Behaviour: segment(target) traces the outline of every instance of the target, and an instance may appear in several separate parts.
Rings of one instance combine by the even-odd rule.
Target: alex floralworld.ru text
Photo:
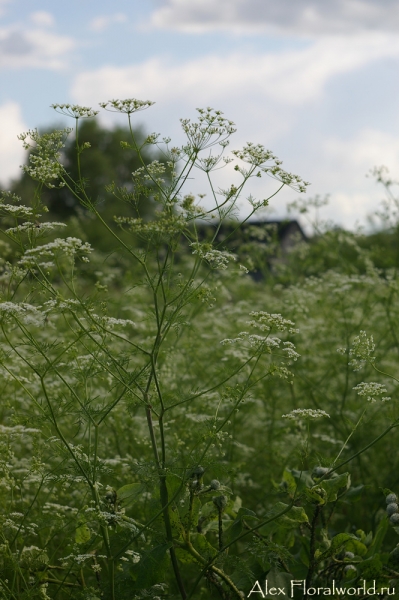
[[[364,579],[362,585],[356,587],[352,586],[344,586],[340,583],[337,584],[334,579],[329,587],[306,587],[306,580],[292,580],[288,590],[284,587],[269,586],[266,580],[263,588],[257,579],[246,598],[264,598],[272,596],[281,596],[287,598],[294,598],[295,592],[298,591],[308,596],[320,597],[320,595],[327,596],[345,595],[350,596],[365,596],[384,595],[395,596],[395,588],[384,587],[380,589],[377,589],[375,580],[368,582]]]

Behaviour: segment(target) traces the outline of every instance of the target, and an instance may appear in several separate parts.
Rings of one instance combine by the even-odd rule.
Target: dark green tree
[[[83,119],[79,127],[79,145],[87,143],[91,145],[80,154],[81,170],[84,174],[87,194],[106,220],[112,220],[114,215],[137,216],[138,212],[145,219],[154,211],[155,203],[148,197],[143,197],[138,206],[128,202],[128,192],[133,191],[132,172],[143,166],[135,150],[131,145],[131,134],[128,128],[117,126],[111,129],[105,128],[95,119]],[[90,218],[89,211],[82,206],[68,187],[42,188],[41,193],[42,200],[49,210],[49,220],[70,220],[74,221],[78,218],[88,240],[105,250],[108,242],[103,233],[97,232],[98,227]],[[76,181],[79,179],[75,135],[72,131],[66,140],[62,161],[71,179]],[[33,199],[39,184],[26,173],[21,171],[21,177],[11,182],[10,191],[25,199]],[[152,150],[142,147],[141,156],[146,163],[154,160],[163,161],[161,154],[154,152],[152,145]],[[115,189],[124,189],[126,193],[117,195],[126,197],[124,202],[105,189],[111,182],[115,183]],[[134,131],[136,142],[140,147],[146,140],[143,129],[139,128]]]

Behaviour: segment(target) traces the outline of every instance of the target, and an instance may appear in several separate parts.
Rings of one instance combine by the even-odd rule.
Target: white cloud
[[[376,166],[385,165],[395,180],[399,174],[399,139],[394,134],[371,128],[363,128],[350,137],[343,137],[331,136],[324,140],[320,140],[316,162],[317,166],[312,175],[312,185],[309,189],[309,194],[331,192],[331,196],[329,206],[321,211],[324,216],[347,227],[352,227],[358,222],[364,222],[367,215],[373,214],[379,207],[381,199],[384,195],[381,187],[376,185],[370,171]]]
[[[66,58],[70,52],[76,45],[74,40],[70,37],[62,35],[57,35],[39,27],[24,29],[17,26],[11,26],[0,29],[0,68],[24,68],[28,67],[33,68],[58,69],[65,67],[67,63]]]
[[[153,100],[158,103],[147,112],[136,115],[137,122],[149,122],[147,129],[171,136],[174,143],[182,143],[178,117],[192,117],[195,107],[209,105],[224,111],[227,117],[237,122],[238,130],[232,142],[233,149],[239,147],[247,141],[260,142],[273,149],[284,161],[284,167],[312,182],[308,195],[331,193],[331,205],[326,214],[334,219],[338,218],[347,226],[352,226],[376,207],[381,194],[365,175],[374,165],[385,163],[395,172],[395,167],[399,162],[399,144],[394,134],[369,128],[356,132],[348,121],[351,133],[346,139],[331,135],[325,139],[326,133],[310,127],[308,134],[302,123],[317,121],[319,112],[325,104],[327,86],[334,78],[357,70],[381,59],[399,57],[399,41],[394,37],[375,34],[369,36],[359,35],[350,40],[345,37],[331,37],[319,40],[300,50],[258,54],[237,54],[223,57],[209,56],[177,64],[160,58],[125,67],[105,66],[97,70],[80,73],[75,79],[71,93],[74,101],[91,107],[106,99],[134,97]],[[272,200],[278,216],[284,215],[285,202],[295,199],[296,193],[289,190]],[[254,196],[264,198],[272,182],[263,179],[254,182]],[[225,188],[230,176],[228,169],[218,173],[218,185]],[[359,89],[358,95],[350,101],[356,111],[356,98],[362,99],[363,89]],[[202,190],[193,182],[193,193]],[[347,109],[342,118],[351,119]],[[336,119],[342,115],[337,108]],[[332,121],[328,128],[330,132],[334,125]]]
[[[124,67],[106,66],[96,70],[81,73],[75,80],[72,91],[75,98],[85,102],[96,100],[107,95],[122,97],[140,97],[167,102],[179,102],[183,99],[197,105],[213,103],[239,103],[241,109],[245,110],[245,101],[262,106],[266,100],[285,106],[300,106],[321,98],[326,84],[335,76],[350,72],[371,62],[388,57],[399,58],[399,38],[376,35],[372,36],[357,36],[350,40],[346,38],[332,38],[321,40],[301,50],[290,50],[277,53],[251,54],[238,53],[222,57],[214,55],[176,64],[158,58],[149,60],[143,63]]]
[[[30,20],[36,25],[46,27],[50,27],[54,25],[55,23],[54,17],[49,12],[43,11],[39,11],[32,13],[30,16]]]
[[[399,24],[399,6],[396,0],[338,0],[331,1],[309,0],[243,0],[173,0],[163,0],[160,7],[151,14],[149,26],[199,33],[216,30],[234,31],[240,33],[265,31],[317,37],[327,33],[331,34],[344,33],[348,35],[362,31],[387,31],[396,32]]]
[[[1,184],[6,186],[11,178],[19,177],[20,171],[19,167],[24,161],[26,153],[23,148],[21,142],[17,139],[17,135],[28,129],[23,121],[19,104],[12,102],[8,102],[0,106],[0,121],[2,125],[0,141]]]
[[[399,141],[398,137],[392,134],[375,129],[365,128],[358,132],[355,136],[350,139],[342,139],[335,137],[328,138],[324,143],[324,150],[327,158],[330,163],[335,174],[340,173],[349,173],[354,171],[365,174],[369,168],[376,166],[384,165],[394,172],[395,169],[399,171]]]
[[[6,11],[4,10],[8,3],[9,5],[11,1],[12,0],[0,0],[0,16],[4,14]]]
[[[99,16],[95,18],[90,22],[89,27],[92,31],[101,32],[114,24],[123,23],[127,21],[126,15],[122,13],[116,13],[116,14],[104,16]]]

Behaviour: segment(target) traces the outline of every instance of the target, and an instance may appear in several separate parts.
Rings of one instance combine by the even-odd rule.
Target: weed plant
[[[355,267],[308,274],[307,258],[315,246],[300,245],[285,262],[277,262],[267,282],[254,282],[224,242],[216,242],[223,221],[240,226],[236,206],[253,177],[272,176],[277,182],[276,194],[284,185],[305,193],[307,183],[282,169],[280,160],[262,146],[249,143],[225,156],[235,125],[210,108],[198,110],[198,121],[181,120],[187,143],[178,148],[154,133],[138,141],[132,122],[136,113],[153,103],[131,100],[103,102],[102,109],[125,113],[131,135],[121,146],[141,160],[128,189],[109,182],[107,196],[129,204],[129,211],[108,221],[91,195],[80,165],[82,153],[90,153],[90,145],[79,136],[81,119],[95,118],[96,110],[72,105],[53,105],[56,110],[73,117],[78,176],[73,179],[61,160],[68,129],[40,135],[34,130],[19,136],[30,154],[24,170],[37,182],[36,194],[27,205],[12,193],[3,193],[0,204],[4,235],[0,285],[2,423],[0,427],[1,597],[7,600],[56,599],[61,600],[232,599],[269,597],[264,581],[294,598],[313,597],[318,585],[330,590],[329,597],[342,597],[330,585],[360,587],[362,580],[373,581],[381,597],[388,597],[399,582],[399,554],[394,535],[399,532],[397,440],[398,283],[396,270],[377,270],[368,251],[343,231],[334,249],[322,236],[318,247],[334,254],[348,243],[356,256]],[[43,189],[64,186],[97,221],[113,244],[110,255],[100,253],[83,238],[62,234],[67,223],[46,220]],[[205,174],[213,206],[187,192],[196,169]],[[213,171],[231,163],[241,181],[223,190],[215,188]],[[269,203],[248,196],[251,217]],[[152,146],[162,153],[163,161],[145,161]],[[212,238],[204,241],[198,230],[206,223]],[[158,208],[152,215],[144,208],[143,197]],[[292,580],[304,582],[289,595]]]

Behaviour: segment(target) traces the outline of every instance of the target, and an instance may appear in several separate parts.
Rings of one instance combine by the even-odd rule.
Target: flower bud
[[[346,550],[344,557],[348,559],[353,559],[355,555],[354,554],[353,552],[347,551]]]
[[[391,493],[386,496],[386,503],[389,504],[393,503],[397,503],[398,501],[396,494],[392,493]]]
[[[397,513],[395,513],[390,516],[390,521],[392,525],[399,525],[399,514]]]
[[[205,471],[203,467],[199,466],[197,466],[192,470],[191,477],[201,478],[203,475]]]
[[[350,578],[348,577],[353,577],[357,574],[357,570],[355,566],[352,564],[348,564],[350,565],[346,565],[344,569],[345,577]]]
[[[225,509],[227,505],[227,500],[226,496],[222,495],[221,496],[217,496],[212,498],[212,500],[216,507],[221,511]]]
[[[115,490],[111,488],[108,488],[106,492],[105,497],[106,502],[110,504],[114,504],[115,503],[117,499],[117,495]]]
[[[394,514],[399,512],[398,509],[398,504],[394,503],[387,504],[386,511],[389,517],[390,516]]]
[[[317,466],[313,469],[312,474],[313,479],[314,477],[319,478],[325,475],[329,470],[327,467]]]
[[[221,484],[220,483],[218,480],[214,479],[213,481],[212,479],[209,485],[210,485],[211,490],[215,490],[215,491],[219,489]]]

